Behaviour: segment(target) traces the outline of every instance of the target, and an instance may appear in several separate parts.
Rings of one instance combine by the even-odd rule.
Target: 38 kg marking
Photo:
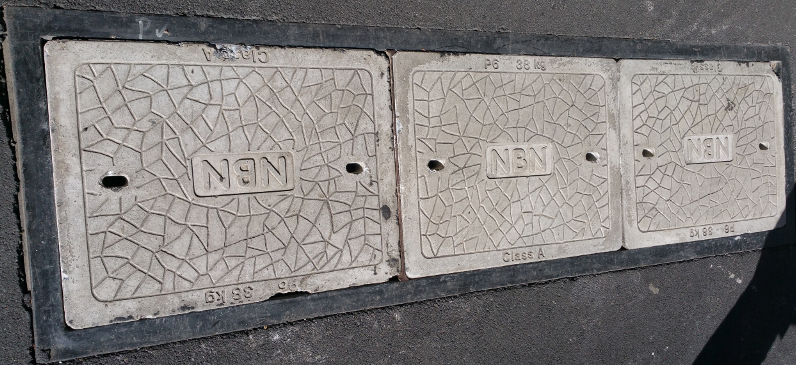
[[[523,58],[521,59],[517,59],[513,63],[514,67],[513,68],[517,70],[522,71],[538,70],[543,71],[547,70],[544,60],[538,59],[533,59]],[[501,64],[501,60],[491,58],[487,58],[484,65],[484,69],[492,69],[496,70],[506,66]],[[508,63],[512,63],[511,60],[502,60]],[[512,67],[509,66],[510,70]]]
[[[244,287],[234,287],[229,290],[225,289],[219,290],[208,290],[205,294],[205,303],[210,304],[217,304],[221,305],[238,303],[252,298],[254,289],[252,286],[246,286]]]
[[[735,233],[734,224],[726,224],[715,228],[713,227],[715,226],[695,227],[689,229],[689,237],[693,238],[700,237],[708,237],[716,235],[727,234]]]

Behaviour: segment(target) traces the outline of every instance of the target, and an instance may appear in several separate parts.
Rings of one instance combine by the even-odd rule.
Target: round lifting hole
[[[768,150],[769,148],[769,143],[767,142],[762,142],[760,143],[759,144],[759,150]]]
[[[350,163],[346,164],[346,171],[349,173],[354,174],[358,174],[363,173],[364,169],[362,165],[358,163]]]
[[[442,161],[436,160],[430,160],[427,165],[430,170],[435,171],[439,171],[443,169],[444,169],[444,165]]]
[[[599,159],[599,153],[593,152],[587,152],[585,156],[586,160],[590,162],[597,162]]]
[[[122,188],[127,186],[129,182],[127,177],[123,175],[109,174],[102,177],[101,181],[101,185],[105,188],[117,191]]]
[[[644,148],[642,151],[642,156],[646,158],[650,158],[654,156],[655,154],[654,149],[650,148]]]

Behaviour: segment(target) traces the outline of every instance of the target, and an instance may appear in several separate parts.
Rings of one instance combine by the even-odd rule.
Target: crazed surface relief
[[[373,86],[370,73],[363,69],[345,69],[162,64],[93,63],[80,65],[75,72],[81,160],[85,190],[85,208],[92,291],[98,299],[107,301],[147,296],[377,264],[383,260],[376,148],[377,134],[374,123]],[[193,156],[244,153],[251,151],[293,151],[296,171],[281,171],[293,178],[296,187],[292,191],[222,196],[200,197],[195,194],[190,160]],[[128,175],[134,195],[126,188],[114,193],[97,182],[110,170]],[[343,178],[348,159],[364,164],[373,176],[369,181]]]
[[[775,86],[770,77],[760,76],[710,74],[706,75],[667,74],[663,75],[639,74],[631,79],[636,209],[638,229],[644,232],[728,222],[773,216],[779,212],[777,183],[776,140]],[[728,141],[729,162],[713,163],[690,163],[689,158],[692,154],[720,154],[720,141]],[[641,152],[643,148],[653,148],[655,155],[645,159]],[[695,135],[700,136],[697,144],[688,139]],[[693,152],[695,144],[705,151]]]
[[[600,75],[445,71],[416,71],[412,77],[413,113],[417,154],[420,226],[422,253],[427,258],[493,251],[516,247],[551,244],[604,237],[610,229],[608,167],[604,159],[607,154],[607,138],[605,80]],[[549,161],[536,161],[540,168],[552,163],[550,173],[527,174],[522,178],[489,179],[486,174],[485,160],[487,149],[495,145],[518,145],[523,143],[536,149],[551,148]],[[432,171],[425,166],[433,157],[445,161],[444,171]],[[583,157],[590,152],[604,158],[596,162],[588,161]]]

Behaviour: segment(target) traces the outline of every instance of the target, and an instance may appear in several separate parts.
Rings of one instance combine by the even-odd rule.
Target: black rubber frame
[[[20,203],[23,237],[29,256],[36,360],[40,362],[51,362],[154,345],[172,341],[201,337],[309,318],[457,295],[469,292],[693,259],[793,243],[794,235],[794,200],[790,193],[794,184],[792,83],[789,51],[785,47],[764,45],[689,44],[666,41],[552,36],[511,33],[283,23],[265,21],[59,10],[36,8],[10,7],[3,10],[8,35],[4,45],[12,119],[21,184]],[[772,231],[695,242],[590,255],[365,286],[307,295],[283,296],[262,302],[73,331],[65,325],[60,280],[60,266],[57,232],[43,56],[43,45],[47,40],[59,38],[175,42],[229,43],[236,44],[422,51],[650,59],[781,61],[780,75],[783,85],[787,179],[786,227]]]

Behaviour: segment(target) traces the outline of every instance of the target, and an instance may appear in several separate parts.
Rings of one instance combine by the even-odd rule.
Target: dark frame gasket
[[[459,31],[283,23],[265,21],[176,16],[130,14],[17,7],[4,8],[7,36],[4,46],[13,126],[21,188],[20,207],[24,241],[29,257],[36,361],[51,362],[154,345],[172,341],[201,337],[309,318],[425,300],[502,287],[660,264],[789,244],[794,238],[794,197],[790,194],[794,185],[794,151],[790,55],[786,47],[765,45],[708,45],[649,40],[573,37],[497,32]],[[60,280],[60,265],[55,218],[54,188],[44,72],[43,43],[55,38],[213,43],[419,51],[652,59],[779,61],[784,98],[786,181],[786,226],[777,230],[742,235],[739,240],[729,237],[672,245],[604,253],[372,285],[307,295],[285,296],[262,302],[73,331],[65,325]]]

